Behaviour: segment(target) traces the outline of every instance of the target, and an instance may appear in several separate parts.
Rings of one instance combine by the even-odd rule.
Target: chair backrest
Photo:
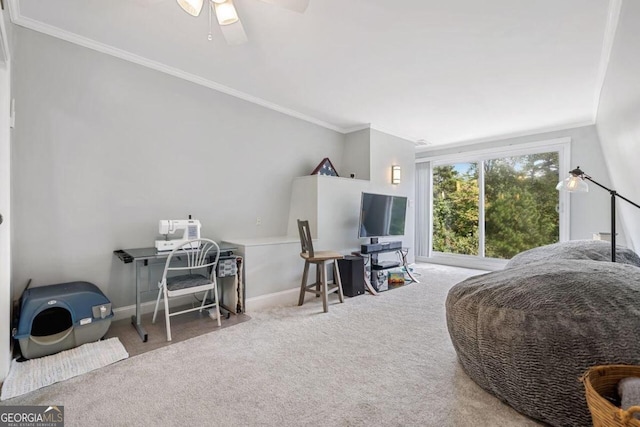
[[[298,220],[297,221],[300,238],[301,244],[301,249],[302,253],[307,253],[310,258],[314,257],[314,252],[311,235],[309,224],[308,220]]]
[[[180,271],[209,268],[211,277],[214,278],[216,273],[215,268],[218,262],[220,254],[220,249],[218,244],[213,240],[201,238],[187,241],[182,244],[171,251],[166,261],[162,280],[166,280],[168,271]],[[187,265],[171,266],[172,262],[177,258],[184,259]]]

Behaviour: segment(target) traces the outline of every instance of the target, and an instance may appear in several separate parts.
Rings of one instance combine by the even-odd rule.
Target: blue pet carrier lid
[[[14,338],[18,339],[30,337],[33,319],[40,313],[49,308],[60,307],[69,310],[74,327],[81,325],[81,320],[89,318],[93,319],[92,307],[111,303],[108,299],[96,285],[88,282],[70,282],[27,289],[23,294],[20,315],[17,332]],[[110,312],[106,318],[111,318],[114,314]]]

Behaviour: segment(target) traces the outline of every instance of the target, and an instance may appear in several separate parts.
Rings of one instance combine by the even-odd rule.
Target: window
[[[567,138],[550,143],[531,144],[499,151],[466,153],[463,160],[462,155],[444,156],[423,160],[418,158],[417,177],[417,219],[416,223],[418,259],[441,257],[450,257],[506,260],[527,249],[567,239],[566,215],[560,207],[567,197],[555,190],[561,171],[569,169],[568,160],[569,140]]]
[[[434,167],[433,172],[433,250],[448,253],[472,255],[478,255],[479,243],[479,195],[477,163],[456,163]]]
[[[536,154],[510,157],[483,161],[485,179],[485,256],[495,258],[509,259],[520,252],[535,247],[558,242],[560,237],[559,232],[559,194],[555,188],[559,181],[558,152]]]

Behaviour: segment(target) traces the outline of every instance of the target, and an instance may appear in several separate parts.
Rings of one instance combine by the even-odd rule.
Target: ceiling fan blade
[[[184,11],[193,16],[196,17],[200,14],[203,6],[203,0],[177,0],[177,2]]]
[[[216,16],[218,21],[220,25],[229,25],[234,23],[238,21],[239,19],[238,15],[232,0],[228,0],[220,1],[213,1]]]
[[[240,20],[239,20],[234,23],[229,25],[219,25],[224,38],[229,45],[237,45],[242,44],[247,42],[248,40],[247,36]]]
[[[279,6],[286,9],[301,13],[304,13],[307,8],[309,4],[310,0],[260,0],[262,1],[271,4]]]

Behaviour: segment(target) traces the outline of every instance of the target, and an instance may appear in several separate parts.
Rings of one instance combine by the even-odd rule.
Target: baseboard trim
[[[300,286],[282,291],[272,293],[253,297],[246,299],[245,309],[245,313],[250,314],[251,312],[264,310],[268,308],[294,306],[298,304]],[[113,309],[114,316],[113,320],[115,321],[129,318],[135,314],[135,304],[123,307]],[[172,299],[172,306],[179,305],[184,305],[193,302],[193,299],[189,294],[182,297]],[[143,314],[154,312],[155,305],[155,301],[149,301],[141,304],[141,310]],[[313,298],[312,294],[308,293],[305,298]],[[163,310],[162,304],[159,310]]]
[[[258,311],[275,307],[284,307],[297,306],[298,304],[300,290],[300,286],[299,285],[286,290],[249,298],[246,301],[246,312],[249,314],[254,311]],[[307,292],[305,295],[305,301],[317,298],[311,293]],[[331,279],[328,283],[331,285],[335,283]]]
[[[297,305],[300,288],[296,287],[290,289],[273,293],[258,296],[246,299],[245,311],[249,314],[254,311],[258,311],[279,306],[292,306]]]

